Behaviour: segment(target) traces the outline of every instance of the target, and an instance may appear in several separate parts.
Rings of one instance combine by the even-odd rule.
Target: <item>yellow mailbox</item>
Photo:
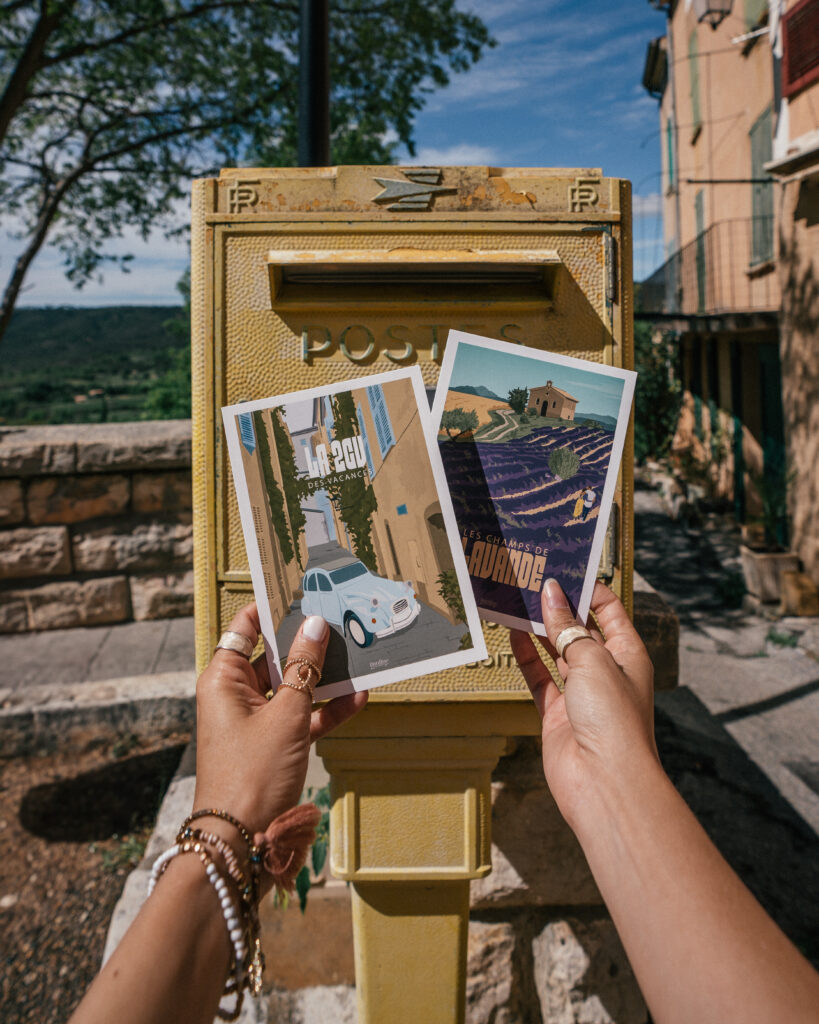
[[[418,363],[428,388],[434,389],[449,328],[626,367],[632,367],[630,185],[594,169],[341,167],[337,168],[228,170],[194,184],[192,268],[194,518],[197,653],[200,669],[236,608],[251,598],[251,583],[221,428],[220,406]],[[511,656],[506,629],[485,626],[489,657],[482,663],[377,689],[364,713],[318,746],[332,783],[331,868],[352,883],[359,1021],[363,1024],[449,1024],[463,1020],[469,882],[490,872],[491,772],[510,737],[539,733],[539,720]],[[600,573],[632,608],[632,457],[628,439]]]

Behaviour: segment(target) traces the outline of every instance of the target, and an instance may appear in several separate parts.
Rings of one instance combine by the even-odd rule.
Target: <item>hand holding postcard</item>
[[[332,631],[317,700],[371,688],[483,659],[486,651],[419,369],[412,368],[222,408],[226,437],[271,679],[280,681],[282,664],[303,617],[316,614],[327,620]]]
[[[539,598],[546,578],[558,579],[580,621],[586,621],[609,519],[636,379],[635,372],[452,331],[448,338],[433,409],[440,448],[472,586],[482,619],[545,635]]]

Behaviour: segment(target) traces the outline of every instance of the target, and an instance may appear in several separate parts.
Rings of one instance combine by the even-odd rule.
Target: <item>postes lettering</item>
[[[339,354],[352,363],[364,365],[383,357],[398,365],[410,365],[424,358],[440,363],[449,329],[456,329],[469,333],[495,336],[510,343],[526,344],[525,330],[518,324],[509,323],[498,326],[471,323],[467,324],[430,324],[411,326],[395,324],[376,329],[363,324],[350,324],[339,329],[324,325],[304,324],[301,330],[301,360],[311,366],[316,358],[330,358]]]

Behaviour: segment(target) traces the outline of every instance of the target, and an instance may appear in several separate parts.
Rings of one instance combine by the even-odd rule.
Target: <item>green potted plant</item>
[[[799,557],[788,550],[788,531],[787,492],[795,473],[783,469],[778,472],[751,473],[751,480],[761,502],[761,514],[747,521],[743,529],[744,542],[740,548],[741,563],[747,591],[764,603],[780,602],[782,574],[787,571],[800,571]]]

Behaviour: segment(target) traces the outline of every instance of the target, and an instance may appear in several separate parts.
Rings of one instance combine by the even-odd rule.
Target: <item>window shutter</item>
[[[689,39],[689,64],[690,86],[692,113],[692,131],[697,132],[701,127],[700,98],[698,64],[698,43],[696,30],[694,30]]]
[[[773,183],[760,183],[752,184],[752,244],[751,261],[752,265],[770,260],[773,256],[773,220],[774,208]],[[772,110],[769,106],[753,125],[750,132],[751,154],[751,177],[757,179],[765,177],[764,164],[772,159]]]
[[[376,429],[377,438],[382,459],[384,458],[389,450],[396,443],[381,385],[376,385],[367,388],[367,393]]]
[[[365,421],[361,404],[359,403],[356,407],[357,418],[361,435],[364,445],[365,455],[371,480],[374,475],[374,466]]]
[[[783,96],[790,97],[819,78],[819,0],[802,0],[784,14],[782,20],[783,46]]]

